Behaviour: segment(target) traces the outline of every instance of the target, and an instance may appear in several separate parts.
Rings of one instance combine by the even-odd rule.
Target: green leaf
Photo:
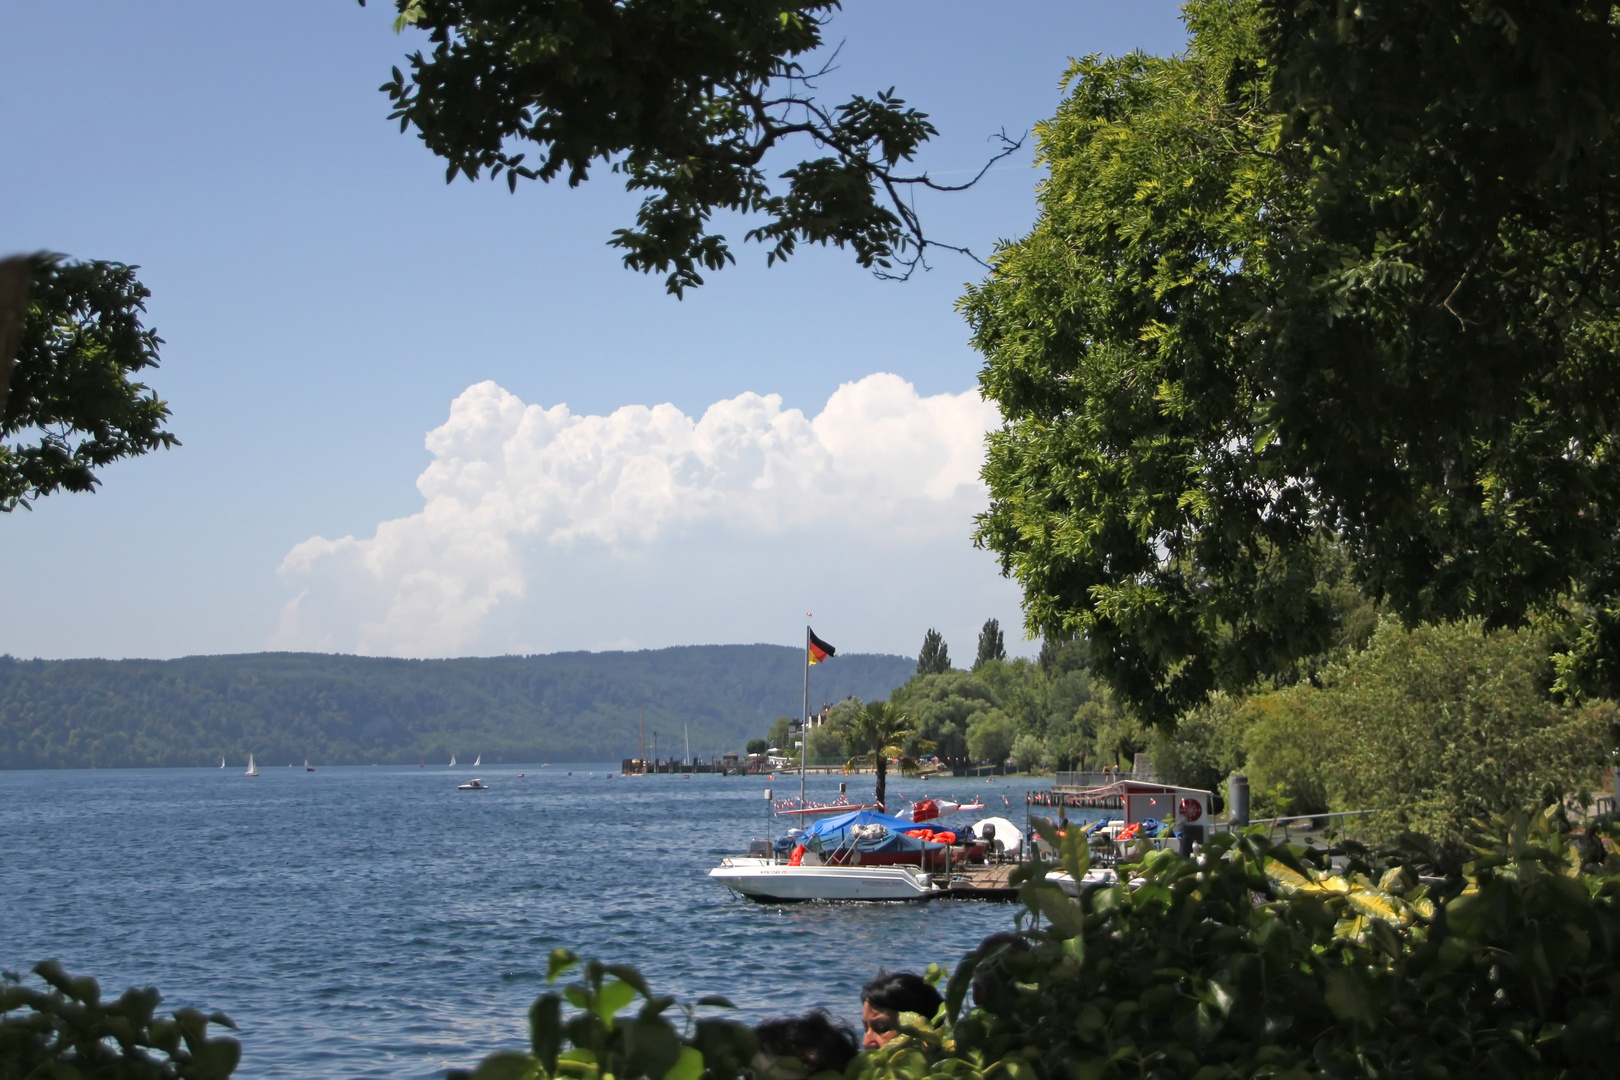
[[[630,1004],[636,996],[636,989],[622,979],[615,979],[604,984],[598,995],[595,1012],[599,1019],[610,1026],[615,1015]]]
[[[663,1080],[700,1080],[703,1074],[704,1064],[703,1054],[691,1047],[683,1047],[677,1061],[664,1075]]]
[[[538,1059],[522,1052],[509,1050],[496,1052],[484,1058],[472,1072],[472,1080],[541,1080],[548,1075]]]
[[[563,1044],[561,999],[554,991],[538,997],[531,1007],[529,1014],[532,1053],[548,1072],[555,1070],[557,1057]]]
[[[562,948],[556,948],[551,951],[548,960],[548,965],[546,978],[548,982],[555,982],[558,977],[576,966],[579,962],[579,957],[572,951]]]

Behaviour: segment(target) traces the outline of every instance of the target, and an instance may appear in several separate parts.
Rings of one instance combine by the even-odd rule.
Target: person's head
[[[914,1012],[932,1021],[943,1000],[940,994],[920,976],[910,972],[893,973],[881,971],[862,988],[863,1047],[869,1049],[880,1047],[899,1034],[899,1015],[904,1012]]]
[[[971,980],[971,996],[975,1006],[996,1013],[1008,1013],[1016,1004],[1016,996],[1013,992],[1012,984],[1029,948],[1028,943],[1016,933],[1002,932],[986,937],[974,951],[982,958]]]
[[[860,1049],[854,1032],[844,1021],[836,1020],[825,1011],[819,1009],[799,1016],[770,1019],[756,1026],[754,1032],[759,1041],[760,1064],[773,1068],[779,1059],[796,1058],[802,1066],[802,1075],[807,1077],[827,1071],[842,1072]]]

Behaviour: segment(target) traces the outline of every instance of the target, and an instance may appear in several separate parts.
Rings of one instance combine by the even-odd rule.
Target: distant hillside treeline
[[[317,654],[267,653],[168,660],[21,660],[0,656],[0,768],[179,766],[244,763],[250,750],[266,766],[309,758],[312,763],[439,763],[455,752],[464,762],[481,753],[487,762],[616,760],[639,751],[639,710],[645,705],[649,743],[657,730],[659,757],[681,757],[684,725],[689,725],[693,755],[707,757],[761,735],[778,715],[797,715],[801,706],[803,653],[789,646],[683,646],[660,650],[441,660],[406,660]],[[812,672],[813,705],[854,694],[866,699],[885,696],[915,672],[915,660],[889,655],[842,655]]]

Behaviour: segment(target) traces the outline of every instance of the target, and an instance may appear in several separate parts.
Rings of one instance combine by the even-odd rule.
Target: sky
[[[975,388],[981,364],[955,303],[983,268],[947,252],[907,283],[877,281],[845,252],[807,248],[773,268],[731,221],[738,261],[677,301],[657,278],[625,270],[605,240],[632,220],[638,201],[603,170],[581,187],[453,182],[413,133],[401,134],[378,87],[423,38],[393,32],[391,4],[293,0],[274,5],[0,0],[0,147],[0,253],[42,249],[139,265],[163,362],[146,380],[170,404],[180,447],[113,465],[94,495],[56,495],[0,518],[0,652],[22,657],[166,657],[282,649],[408,656],[461,656],[802,640],[805,617],[841,651],[915,654],[927,628],[939,628],[958,661],[970,660],[984,619],[1000,619],[1010,653],[1029,656],[1017,587],[971,539],[973,515],[985,509],[982,436],[1000,421]],[[1054,112],[1071,56],[1178,51],[1186,39],[1173,2],[849,0],[826,32],[840,48],[823,97],[893,88],[941,130],[918,163],[939,179],[967,178],[991,155],[997,131],[1020,135]],[[984,254],[1029,230],[1037,212],[1033,138],[968,192],[918,202],[930,235]]]

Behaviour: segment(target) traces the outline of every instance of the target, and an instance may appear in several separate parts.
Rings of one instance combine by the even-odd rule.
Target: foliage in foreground
[[[1122,1078],[1477,1076],[1529,1078],[1609,1076],[1620,1046],[1620,860],[1613,839],[1565,835],[1549,815],[1497,819],[1461,876],[1433,892],[1411,868],[1351,847],[1346,865],[1330,868],[1325,853],[1269,842],[1257,835],[1218,835],[1199,859],[1156,851],[1136,865],[1140,887],[1114,886],[1072,901],[1037,877],[1024,887],[1024,902],[1039,924],[1008,941],[991,939],[956,967],[938,1029],[914,1029],[864,1060],[860,1080],[972,1080],[993,1076],[1103,1080]],[[1046,830],[1071,874],[1085,869],[1084,840]]]
[[[69,976],[56,961],[45,961],[32,969],[50,988],[42,991],[26,986],[16,973],[6,972],[0,982],[0,1080],[30,1080],[35,1077],[72,1080],[226,1080],[240,1059],[240,1044],[230,1037],[209,1037],[208,1025],[236,1026],[222,1013],[183,1008],[164,1019],[154,1012],[162,997],[155,988],[129,989],[114,1001],[103,1003],[96,979]]]

